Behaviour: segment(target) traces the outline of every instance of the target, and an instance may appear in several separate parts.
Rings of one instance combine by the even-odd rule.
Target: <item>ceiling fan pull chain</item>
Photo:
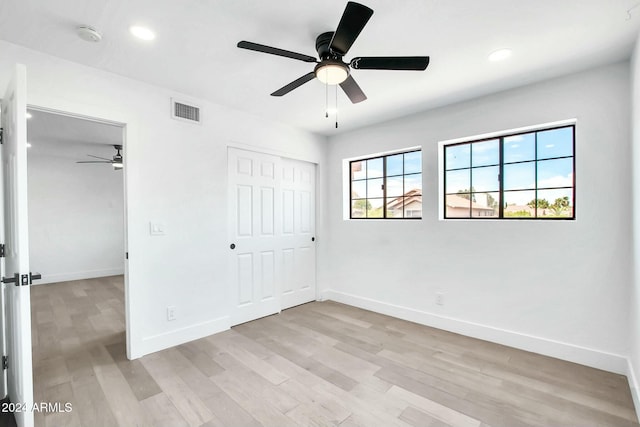
[[[338,88],[337,90],[338,85],[335,85],[335,124],[336,130],[338,127]]]
[[[328,118],[329,116],[328,91],[328,83],[325,83],[325,90],[326,104],[325,117]]]

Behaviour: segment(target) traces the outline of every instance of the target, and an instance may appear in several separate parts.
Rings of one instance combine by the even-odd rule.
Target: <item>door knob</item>
[[[230,246],[230,249],[233,249],[231,250],[235,249],[236,246],[233,242]]]

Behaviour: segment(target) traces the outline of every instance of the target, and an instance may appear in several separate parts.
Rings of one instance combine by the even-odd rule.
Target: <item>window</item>
[[[422,215],[422,173],[421,150],[406,152],[353,161],[350,162],[350,218],[355,219],[420,219]]]
[[[574,175],[575,165],[575,125],[570,125],[502,136],[494,138],[444,145],[444,219],[460,218],[539,219],[575,219],[575,183]]]

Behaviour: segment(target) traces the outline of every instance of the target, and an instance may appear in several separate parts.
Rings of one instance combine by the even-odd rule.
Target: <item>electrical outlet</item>
[[[436,295],[436,304],[441,306],[444,305],[444,294],[440,292],[437,292]]]
[[[170,321],[176,320],[176,307],[174,306],[168,306],[167,309],[167,320]]]

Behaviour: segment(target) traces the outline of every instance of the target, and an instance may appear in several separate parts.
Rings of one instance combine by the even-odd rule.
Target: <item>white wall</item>
[[[629,300],[632,259],[630,169],[629,63],[624,62],[430,111],[330,138],[326,214],[331,236],[326,252],[332,255],[323,266],[323,297],[372,309],[433,326],[617,372],[627,372]],[[576,221],[442,221],[438,219],[438,141],[573,118],[577,118],[576,155]],[[343,220],[343,159],[419,145],[423,150],[423,219],[419,221]],[[435,305],[435,292],[444,293],[444,306]]]
[[[5,42],[0,42],[0,85],[6,86],[14,63],[24,63],[28,69],[28,104],[126,123],[125,157],[128,248],[128,324],[129,356],[136,357],[229,328],[228,259],[226,157],[227,145],[249,147],[319,164],[318,171],[322,177],[325,154],[325,138],[200,100],[194,101],[202,107],[203,125],[195,125],[169,119],[169,100],[172,95],[182,99],[190,98],[171,91],[66,61]],[[149,221],[160,221],[166,224],[166,236],[152,237],[149,233]],[[176,306],[177,319],[170,322],[165,319],[168,305]],[[324,231],[320,217],[317,225],[319,236]],[[321,185],[317,192],[321,201],[323,190]]]
[[[633,174],[632,178],[633,198],[633,236],[634,246],[633,250],[634,274],[631,288],[630,309],[630,330],[629,339],[631,347],[629,362],[629,372],[628,376],[637,412],[640,416],[640,385],[638,381],[640,377],[640,34],[631,60],[631,81],[632,85],[631,96],[631,106],[632,116],[631,120],[632,138],[632,167]]]
[[[124,195],[122,171],[114,171],[110,165],[76,165],[71,157],[35,154],[35,149],[28,156],[29,241],[31,270],[42,273],[42,280],[33,283],[38,284],[124,274]],[[91,153],[91,145],[86,145],[86,151]]]

